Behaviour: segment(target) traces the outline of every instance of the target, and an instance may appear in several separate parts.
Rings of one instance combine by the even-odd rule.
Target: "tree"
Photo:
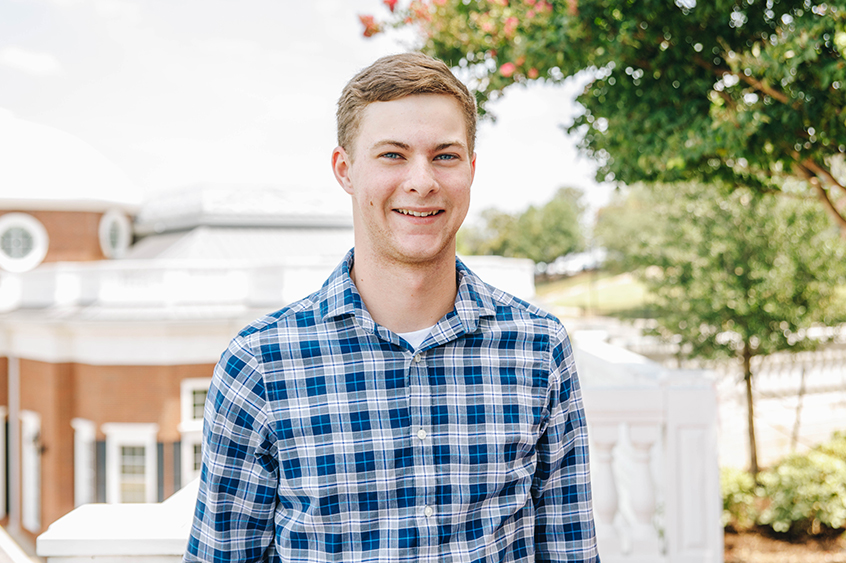
[[[393,13],[381,24],[370,18],[369,35],[390,26],[416,28],[420,33],[422,50],[456,66],[474,90],[482,109],[511,85],[539,80],[558,82],[583,72],[593,77],[578,99],[585,111],[568,129],[582,135],[581,147],[599,162],[597,179],[631,184],[638,182],[717,181],[762,192],[792,190],[818,199],[846,233],[846,176],[841,167],[846,149],[846,6],[843,0],[674,0],[413,0],[405,10],[398,7],[396,0],[384,0]]]
[[[729,357],[741,362],[746,390],[751,471],[758,474],[752,393],[752,357],[787,350],[796,351],[816,347],[821,341],[807,337],[807,330],[816,323],[829,325],[843,320],[836,288],[845,280],[846,246],[827,216],[812,202],[758,193],[740,187],[733,192],[697,183],[633,188],[626,198],[603,210],[597,223],[596,235],[604,245],[624,255],[628,266],[638,268],[653,297],[659,335],[680,340],[686,355],[706,358]]]
[[[584,241],[579,220],[584,207],[580,204],[581,192],[572,188],[560,188],[549,202],[540,207],[531,206],[522,213],[512,215],[495,209],[488,209],[482,212],[483,225],[477,228],[469,227],[462,230],[460,240],[460,252],[468,254],[486,255],[491,254],[512,257],[528,258],[538,262],[551,262],[560,256],[584,249]]]

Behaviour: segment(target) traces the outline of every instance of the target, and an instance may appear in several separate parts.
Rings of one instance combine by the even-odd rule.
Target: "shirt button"
[[[417,437],[421,440],[423,440],[427,437],[427,433],[424,429],[420,429],[417,433]]]
[[[413,362],[415,363],[419,363],[421,361],[421,357],[420,354],[416,354],[413,358]]]
[[[431,517],[434,513],[434,509],[430,506],[426,506],[423,511],[424,515],[427,517]]]

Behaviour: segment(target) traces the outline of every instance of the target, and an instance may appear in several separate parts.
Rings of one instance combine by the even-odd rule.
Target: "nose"
[[[407,192],[415,192],[423,198],[439,188],[432,164],[426,156],[420,158],[416,158],[409,162],[408,172],[404,182],[404,187]]]

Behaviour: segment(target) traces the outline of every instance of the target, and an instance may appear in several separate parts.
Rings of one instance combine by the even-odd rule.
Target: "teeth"
[[[417,217],[427,217],[439,213],[439,211],[419,212],[403,209],[398,209],[397,211],[405,215],[409,215]]]

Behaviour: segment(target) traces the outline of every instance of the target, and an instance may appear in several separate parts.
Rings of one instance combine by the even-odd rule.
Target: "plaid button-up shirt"
[[[454,310],[442,318],[417,350],[396,334],[372,321],[350,277],[352,251],[317,293],[248,325],[231,343],[217,364],[206,404],[200,490],[185,562],[286,561],[321,562],[386,561],[475,562],[598,561],[588,468],[588,444],[580,390],[568,336],[557,318],[487,285],[457,260],[458,290]]]

